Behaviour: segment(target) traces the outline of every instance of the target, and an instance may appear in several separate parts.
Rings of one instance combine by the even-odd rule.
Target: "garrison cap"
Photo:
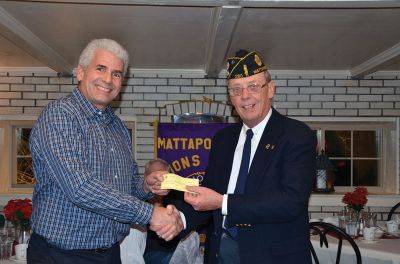
[[[228,72],[227,79],[236,79],[241,78],[248,77],[267,70],[267,66],[265,66],[259,55],[254,51],[250,52],[246,50],[240,50],[236,52],[235,57],[231,57],[227,59],[227,63],[226,67]]]

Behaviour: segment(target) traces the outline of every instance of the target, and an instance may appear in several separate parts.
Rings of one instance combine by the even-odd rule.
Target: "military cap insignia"
[[[255,54],[254,59],[256,63],[258,66],[262,66],[262,62],[260,58],[257,54]]]
[[[248,70],[246,65],[243,65],[244,76],[245,75],[247,78],[249,75]]]

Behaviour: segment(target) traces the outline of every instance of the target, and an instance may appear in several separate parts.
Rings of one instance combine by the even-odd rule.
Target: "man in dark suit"
[[[214,137],[205,179],[201,187],[187,187],[190,192],[185,193],[185,201],[193,206],[196,211],[205,211],[201,216],[185,211],[187,228],[192,228],[199,222],[212,215],[214,227],[206,249],[209,263],[264,263],[297,263],[311,263],[309,247],[308,202],[315,174],[316,138],[314,133],[303,123],[283,116],[271,107],[275,89],[275,85],[266,67],[257,53],[241,50],[233,57],[228,59],[228,88],[231,102],[243,123],[235,124],[220,131]]]

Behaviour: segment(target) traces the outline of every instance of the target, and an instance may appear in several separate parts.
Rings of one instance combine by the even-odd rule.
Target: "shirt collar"
[[[83,95],[80,91],[78,87],[73,90],[72,95],[74,97],[75,97],[78,103],[81,107],[84,112],[83,114],[84,114],[90,117],[94,117],[98,118],[107,124],[111,122],[115,117],[115,115],[113,111],[111,106],[109,104],[104,110],[100,110],[96,107],[85,97]]]
[[[272,114],[272,108],[270,108],[269,111],[264,119],[258,124],[254,127],[253,126],[252,130],[255,136],[260,137],[260,136],[263,132]],[[250,128],[245,124],[243,122],[242,133],[244,133],[246,136],[246,131]]]

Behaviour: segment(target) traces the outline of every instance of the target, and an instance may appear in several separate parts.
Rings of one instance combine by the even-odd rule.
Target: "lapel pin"
[[[275,145],[269,144],[268,144],[264,147],[268,150],[273,150],[275,147]]]

